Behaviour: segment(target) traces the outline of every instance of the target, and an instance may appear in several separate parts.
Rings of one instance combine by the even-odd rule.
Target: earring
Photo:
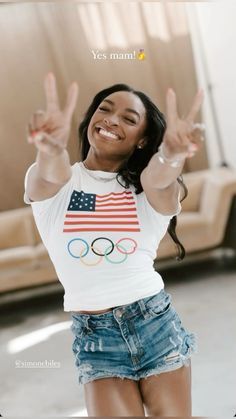
[[[138,145],[137,148],[142,149],[142,146],[140,145]]]

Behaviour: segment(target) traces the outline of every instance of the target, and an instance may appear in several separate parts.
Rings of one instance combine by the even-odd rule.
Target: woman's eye
[[[137,122],[129,118],[125,117],[124,119],[132,123],[136,123]]]
[[[98,109],[102,111],[108,112],[111,111],[107,108],[102,107],[104,106],[100,106]],[[124,119],[131,123],[135,124],[136,122],[136,121],[127,117],[124,117]]]
[[[105,111],[109,111],[109,109],[103,107],[99,107],[99,110]]]

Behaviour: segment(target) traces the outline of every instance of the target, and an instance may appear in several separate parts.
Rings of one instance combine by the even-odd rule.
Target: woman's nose
[[[104,118],[104,123],[108,126],[113,125],[117,125],[118,123],[118,117],[114,115],[110,116],[109,118],[107,117]]]

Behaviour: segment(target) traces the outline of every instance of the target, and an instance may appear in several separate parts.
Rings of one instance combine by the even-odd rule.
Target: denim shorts
[[[97,379],[112,377],[126,378],[138,381],[142,378],[173,370],[190,364],[190,356],[197,351],[195,334],[189,332],[183,327],[179,316],[173,306],[171,295],[162,289],[159,293],[136,301],[130,304],[115,307],[105,313],[95,314],[87,314],[71,312],[72,321],[71,330],[74,336],[72,347],[75,358],[75,364],[78,370],[78,384],[84,384]]]

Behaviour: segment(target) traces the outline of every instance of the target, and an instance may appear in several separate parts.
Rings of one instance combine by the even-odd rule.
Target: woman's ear
[[[148,141],[147,137],[142,137],[144,138],[140,139],[137,145],[137,148],[140,149],[144,148],[146,145]]]

